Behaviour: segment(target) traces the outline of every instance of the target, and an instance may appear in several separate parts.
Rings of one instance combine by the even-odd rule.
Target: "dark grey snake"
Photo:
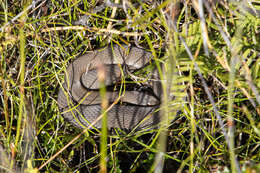
[[[160,120],[158,111],[156,112],[160,105],[161,83],[157,80],[152,80],[148,79],[147,85],[144,86],[132,83],[122,85],[124,76],[128,76],[134,72],[139,70],[146,66],[151,60],[152,54],[140,48],[134,47],[129,47],[125,45],[117,45],[113,46],[108,46],[102,49],[96,50],[88,53],[75,59],[68,67],[65,74],[65,81],[62,88],[60,88],[58,96],[58,104],[64,118],[78,128],[83,128],[87,127],[100,116],[101,112],[101,98],[100,100],[98,73],[97,67],[103,65],[106,74],[104,82],[107,87],[106,96],[110,105],[121,95],[120,101],[111,108],[108,112],[108,120],[107,124],[108,128],[119,128],[129,130],[135,128],[140,129],[149,128],[157,125]],[[93,126],[101,129],[101,119]],[[120,88],[125,88],[125,91],[120,92]],[[155,70],[153,76],[158,72]]]

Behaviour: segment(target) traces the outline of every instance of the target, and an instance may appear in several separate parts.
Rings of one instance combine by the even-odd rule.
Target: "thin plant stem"
[[[108,101],[106,97],[106,88],[104,80],[105,80],[105,69],[103,65],[99,65],[101,66],[98,66],[98,78],[100,85],[100,90],[101,104],[103,117],[102,120],[101,137],[101,141],[100,145],[101,150],[100,167],[100,173],[106,173],[107,171],[107,165],[106,161],[107,153],[107,112],[106,112],[108,105]]]
[[[24,12],[23,14],[22,12],[21,19],[19,32],[20,48],[20,68],[19,72],[20,76],[19,75],[20,83],[19,90],[20,90],[19,94],[20,94],[19,113],[18,117],[16,133],[15,144],[15,148],[17,151],[18,147],[18,142],[20,141],[21,129],[22,118],[25,112],[25,102],[24,104],[25,94],[24,88],[25,80],[25,58],[26,60],[25,45],[26,39],[24,31],[25,26],[26,22],[26,16],[27,12],[26,9],[27,5],[25,5]],[[13,165],[13,159],[11,163],[11,169]]]

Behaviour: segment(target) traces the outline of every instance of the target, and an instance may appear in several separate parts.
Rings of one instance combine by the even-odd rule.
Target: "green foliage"
[[[117,172],[160,171],[161,166],[165,172],[182,172],[186,170],[190,172],[207,172],[216,169],[220,172],[237,172],[236,164],[240,163],[242,172],[259,172],[260,156],[259,144],[260,140],[260,97],[259,93],[260,83],[260,38],[259,34],[260,18],[254,14],[254,8],[260,15],[260,3],[253,0],[251,5],[221,1],[216,4],[204,5],[203,17],[199,17],[199,5],[189,1],[175,4],[171,1],[135,1],[131,3],[108,5],[102,1],[70,0],[49,0],[44,3],[38,2],[34,7],[19,1],[0,1],[0,51],[1,55],[0,74],[0,172],[8,170],[30,172],[74,172],[79,171],[98,172],[101,155],[101,144],[103,151],[102,160],[109,172]],[[106,136],[100,144],[101,131],[97,130],[82,131],[75,128],[64,120],[60,114],[57,102],[58,90],[62,85],[68,64],[76,58],[90,50],[102,47],[110,43],[117,44],[126,43],[137,44],[152,52],[154,58],[153,64],[134,74],[144,79],[154,68],[158,68],[163,87],[162,104],[159,110],[165,118],[165,124],[157,129],[127,132],[116,128]],[[208,97],[207,89],[212,94],[212,101]],[[200,72],[204,78],[206,86],[200,76]]]

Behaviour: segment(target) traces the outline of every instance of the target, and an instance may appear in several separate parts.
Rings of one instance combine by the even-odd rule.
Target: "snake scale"
[[[101,115],[102,109],[99,89],[100,87],[100,83],[98,79],[98,67],[102,66],[105,72],[105,76],[104,83],[106,87],[106,98],[110,105],[115,102],[120,95],[120,100],[107,112],[107,126],[109,129],[114,128],[119,128],[129,130],[134,128],[139,129],[149,128],[158,124],[160,120],[158,110],[160,103],[161,83],[157,80],[152,80],[148,79],[147,84],[137,84],[133,82],[125,82],[123,85],[124,78],[143,68],[151,62],[152,54],[140,48],[123,45],[116,45],[112,46],[108,46],[104,48],[88,52],[84,55],[77,58],[68,66],[65,72],[65,81],[59,91],[58,96],[58,102],[59,108],[64,118],[76,127],[81,128],[86,128]],[[102,122],[100,119],[94,126],[96,128],[101,128]],[[156,76],[158,70],[154,70],[152,76]],[[122,88],[126,90],[121,91]]]

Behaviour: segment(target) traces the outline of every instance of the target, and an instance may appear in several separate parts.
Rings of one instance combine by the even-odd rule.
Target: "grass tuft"
[[[187,1],[123,1],[49,0],[43,1],[34,0],[30,1],[0,1],[0,81],[0,172],[99,172],[240,172],[260,172],[260,107],[260,54],[260,5],[258,1],[213,1],[209,0]],[[154,67],[158,69],[163,91],[161,96],[162,104],[159,110],[163,118],[160,128],[129,133],[119,129],[114,129],[112,134],[104,128],[100,130],[79,130],[65,121],[59,111],[57,101],[58,90],[62,85],[68,64],[88,51],[110,44],[121,44],[124,43],[142,47],[152,52],[154,63],[136,76],[143,80]],[[107,106],[104,98],[103,113],[99,118],[105,117]]]

